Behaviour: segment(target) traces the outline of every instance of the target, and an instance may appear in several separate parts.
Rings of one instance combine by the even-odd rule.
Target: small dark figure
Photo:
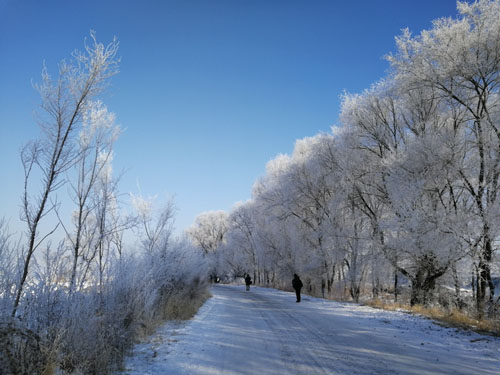
[[[301,297],[300,292],[303,285],[298,275],[294,273],[294,277],[292,281],[292,285],[295,290],[296,294],[297,301],[295,302],[299,302],[301,301]]]
[[[245,278],[246,290],[249,291],[250,289],[250,285],[252,284],[252,280],[249,274],[246,274]]]

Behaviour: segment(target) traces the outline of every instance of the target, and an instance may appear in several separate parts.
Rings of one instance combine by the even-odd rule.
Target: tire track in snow
[[[332,336],[330,331],[327,335],[320,322],[316,322],[298,309],[288,308],[281,303],[260,294],[254,294],[250,297],[259,305],[255,307],[270,329],[276,336],[280,343],[283,354],[283,359],[292,374],[320,375],[325,374],[350,374],[359,375],[366,374],[367,369],[363,367],[359,360],[350,355],[346,350],[339,350],[338,336]],[[385,362],[379,362],[376,369],[372,363],[369,370],[371,374],[387,374],[391,372]]]
[[[316,374],[320,375],[325,374],[331,374],[331,371],[317,360],[317,353],[310,349],[302,346],[305,342],[308,345],[316,345],[316,343],[311,343],[310,336],[303,332],[303,328],[301,328],[300,323],[294,317],[282,310],[271,308],[259,309],[259,314],[276,337],[280,345],[280,350],[282,353],[282,359],[291,374],[304,374],[311,375]],[[283,325],[284,321],[291,324]],[[268,311],[272,309],[272,314]]]
[[[436,326],[424,319],[397,312],[386,312],[352,304],[342,304],[305,296],[302,303],[297,304],[293,294],[270,289],[254,288],[249,292],[244,291],[244,287],[219,285],[213,287],[213,297],[204,305],[193,319],[176,328],[174,333],[167,325],[161,329],[147,342],[138,346],[136,354],[126,365],[128,375],[260,375],[325,375],[369,374],[416,375],[468,375],[474,373],[498,375],[500,340],[471,333],[462,333]]]

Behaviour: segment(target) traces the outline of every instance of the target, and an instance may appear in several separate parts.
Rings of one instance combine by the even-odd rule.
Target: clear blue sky
[[[19,150],[25,142],[37,136],[38,128],[33,119],[33,111],[40,102],[31,82],[38,82],[43,61],[53,73],[59,61],[76,49],[81,49],[90,29],[96,30],[98,40],[107,43],[115,36],[120,40],[121,72],[115,76],[103,102],[114,112],[125,131],[116,144],[114,170],[125,170],[119,190],[138,194],[138,183],[144,195],[174,195],[178,209],[177,228],[179,232],[191,224],[198,213],[209,210],[228,210],[235,202],[249,199],[253,182],[265,171],[266,162],[280,153],[291,153],[296,139],[328,131],[337,121],[341,91],[360,92],[385,75],[388,65],[382,57],[395,49],[394,37],[406,26],[414,33],[431,26],[431,21],[439,17],[456,15],[456,3],[452,0],[323,1],[249,0],[150,1],[98,0],[0,0],[0,215],[9,219],[12,227],[19,228],[18,217],[23,178]]]

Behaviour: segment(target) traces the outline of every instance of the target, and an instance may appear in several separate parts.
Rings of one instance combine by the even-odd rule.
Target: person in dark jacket
[[[250,289],[250,285],[252,284],[252,280],[249,274],[246,274],[245,278],[246,290],[249,291]]]
[[[292,285],[295,290],[296,294],[297,301],[295,302],[299,302],[301,301],[301,297],[300,292],[303,285],[298,275],[294,273],[294,277],[292,281]]]

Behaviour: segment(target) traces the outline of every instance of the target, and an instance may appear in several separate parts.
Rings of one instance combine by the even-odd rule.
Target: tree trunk
[[[429,301],[429,293],[433,291],[435,287],[435,281],[437,277],[433,276],[425,276],[421,273],[412,279],[412,287],[410,304],[411,306],[418,305],[426,305]]]
[[[397,302],[398,300],[398,274],[397,269],[394,274],[394,301]]]

